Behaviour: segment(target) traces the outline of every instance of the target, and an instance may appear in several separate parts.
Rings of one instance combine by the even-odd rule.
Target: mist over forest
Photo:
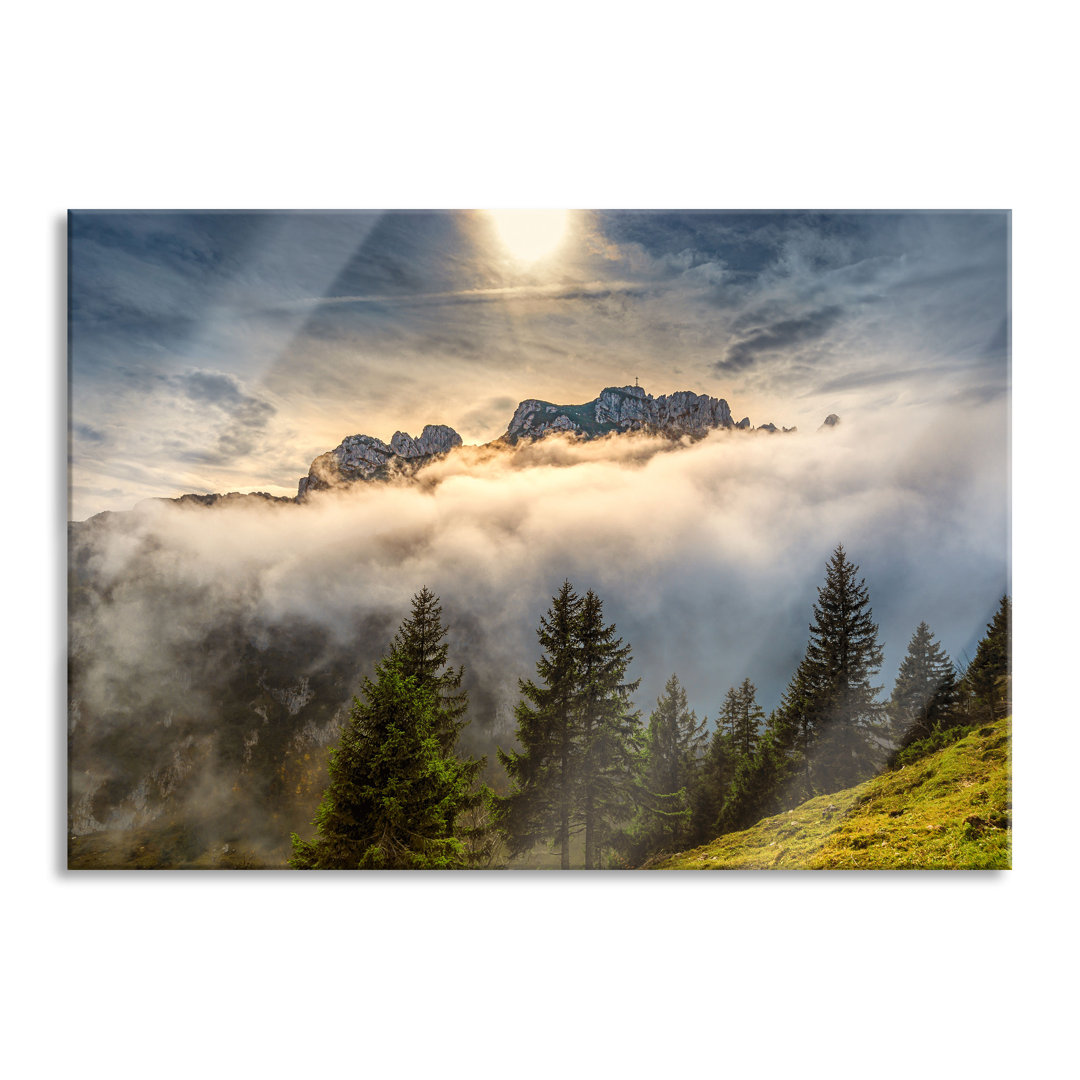
[[[452,664],[465,666],[470,705],[461,747],[488,756],[487,779],[501,782],[494,749],[512,746],[518,679],[535,673],[537,622],[564,579],[596,592],[634,656],[629,675],[642,680],[634,702],[646,714],[675,671],[699,716],[715,717],[726,689],[749,677],[766,712],[774,708],[805,646],[807,620],[828,554],[841,541],[867,581],[886,656],[880,679],[887,692],[914,626],[925,619],[956,662],[968,658],[1008,581],[1003,404],[898,410],[864,423],[852,416],[833,429],[776,435],[718,430],[696,443],[637,433],[581,442],[557,437],[511,447],[464,447],[426,466],[416,477],[319,493],[303,504],[244,502],[205,507],[155,500],[71,526],[71,813],[74,832],[139,825],[166,813],[197,824],[208,842],[242,842],[272,850],[311,819],[327,745],[335,740],[362,678],[383,654],[416,591],[425,586],[441,598]],[[998,448],[973,456],[970,446]]]

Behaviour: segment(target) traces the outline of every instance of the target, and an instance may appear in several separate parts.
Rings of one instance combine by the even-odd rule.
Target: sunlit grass
[[[731,834],[659,863],[656,869],[1007,869],[1011,867],[1011,784],[1010,775],[1011,717],[977,729],[941,751],[851,789],[816,798],[791,811],[764,820],[748,830]]]

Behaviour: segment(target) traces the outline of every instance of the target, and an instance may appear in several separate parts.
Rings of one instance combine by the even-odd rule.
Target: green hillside
[[[1011,717],[972,731],[940,751],[850,789],[812,799],[793,810],[765,819],[745,831],[728,834],[704,846],[649,864],[652,869],[1005,869],[1011,868]]]

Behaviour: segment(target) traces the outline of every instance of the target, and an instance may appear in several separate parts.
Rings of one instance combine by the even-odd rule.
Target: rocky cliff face
[[[535,399],[528,399],[520,403],[503,438],[512,443],[522,438],[539,438],[551,432],[573,432],[589,438],[618,431],[649,430],[677,436],[686,434],[700,436],[713,429],[735,427],[728,404],[725,400],[683,391],[655,398],[639,386],[606,387],[597,398],[582,405],[563,406]]]
[[[389,445],[376,437],[360,434],[346,437],[338,447],[317,457],[311,464],[308,475],[300,479],[298,487],[298,499],[310,492],[353,481],[384,477],[404,464],[419,464],[435,455],[442,454],[462,444],[461,436],[447,425],[427,425],[416,439],[401,430],[395,433]]]

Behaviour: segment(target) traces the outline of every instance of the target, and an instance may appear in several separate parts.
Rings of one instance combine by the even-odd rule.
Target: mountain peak
[[[734,427],[729,407],[725,400],[683,391],[654,398],[641,386],[606,387],[596,399],[580,405],[559,405],[537,399],[526,399],[519,404],[503,438],[512,443],[522,438],[535,439],[554,431],[570,432],[589,438],[616,432],[639,430],[656,431],[675,436],[685,435],[700,436],[713,429]]]
[[[321,455],[312,462],[307,476],[300,479],[297,497],[302,498],[309,492],[335,486],[343,482],[382,478],[405,464],[420,464],[433,456],[442,454],[462,444],[461,436],[452,428],[446,425],[426,425],[419,437],[415,438],[402,431],[396,431],[389,444],[373,436],[359,434],[346,437],[336,448]]]
[[[726,400],[685,390],[654,397],[637,384],[605,387],[595,399],[578,405],[561,405],[539,399],[525,399],[519,403],[500,442],[513,445],[521,440],[535,440],[553,433],[567,433],[586,440],[614,433],[642,431],[678,438],[699,438],[716,429],[749,429],[748,417],[735,424]],[[426,425],[418,438],[397,430],[388,444],[372,436],[361,434],[346,437],[335,449],[319,456],[311,464],[308,475],[299,481],[297,498],[301,500],[310,492],[360,480],[385,479],[398,473],[410,473],[434,457],[443,455],[463,444],[457,431],[445,425]],[[769,424],[758,430],[777,431],[775,425]]]

